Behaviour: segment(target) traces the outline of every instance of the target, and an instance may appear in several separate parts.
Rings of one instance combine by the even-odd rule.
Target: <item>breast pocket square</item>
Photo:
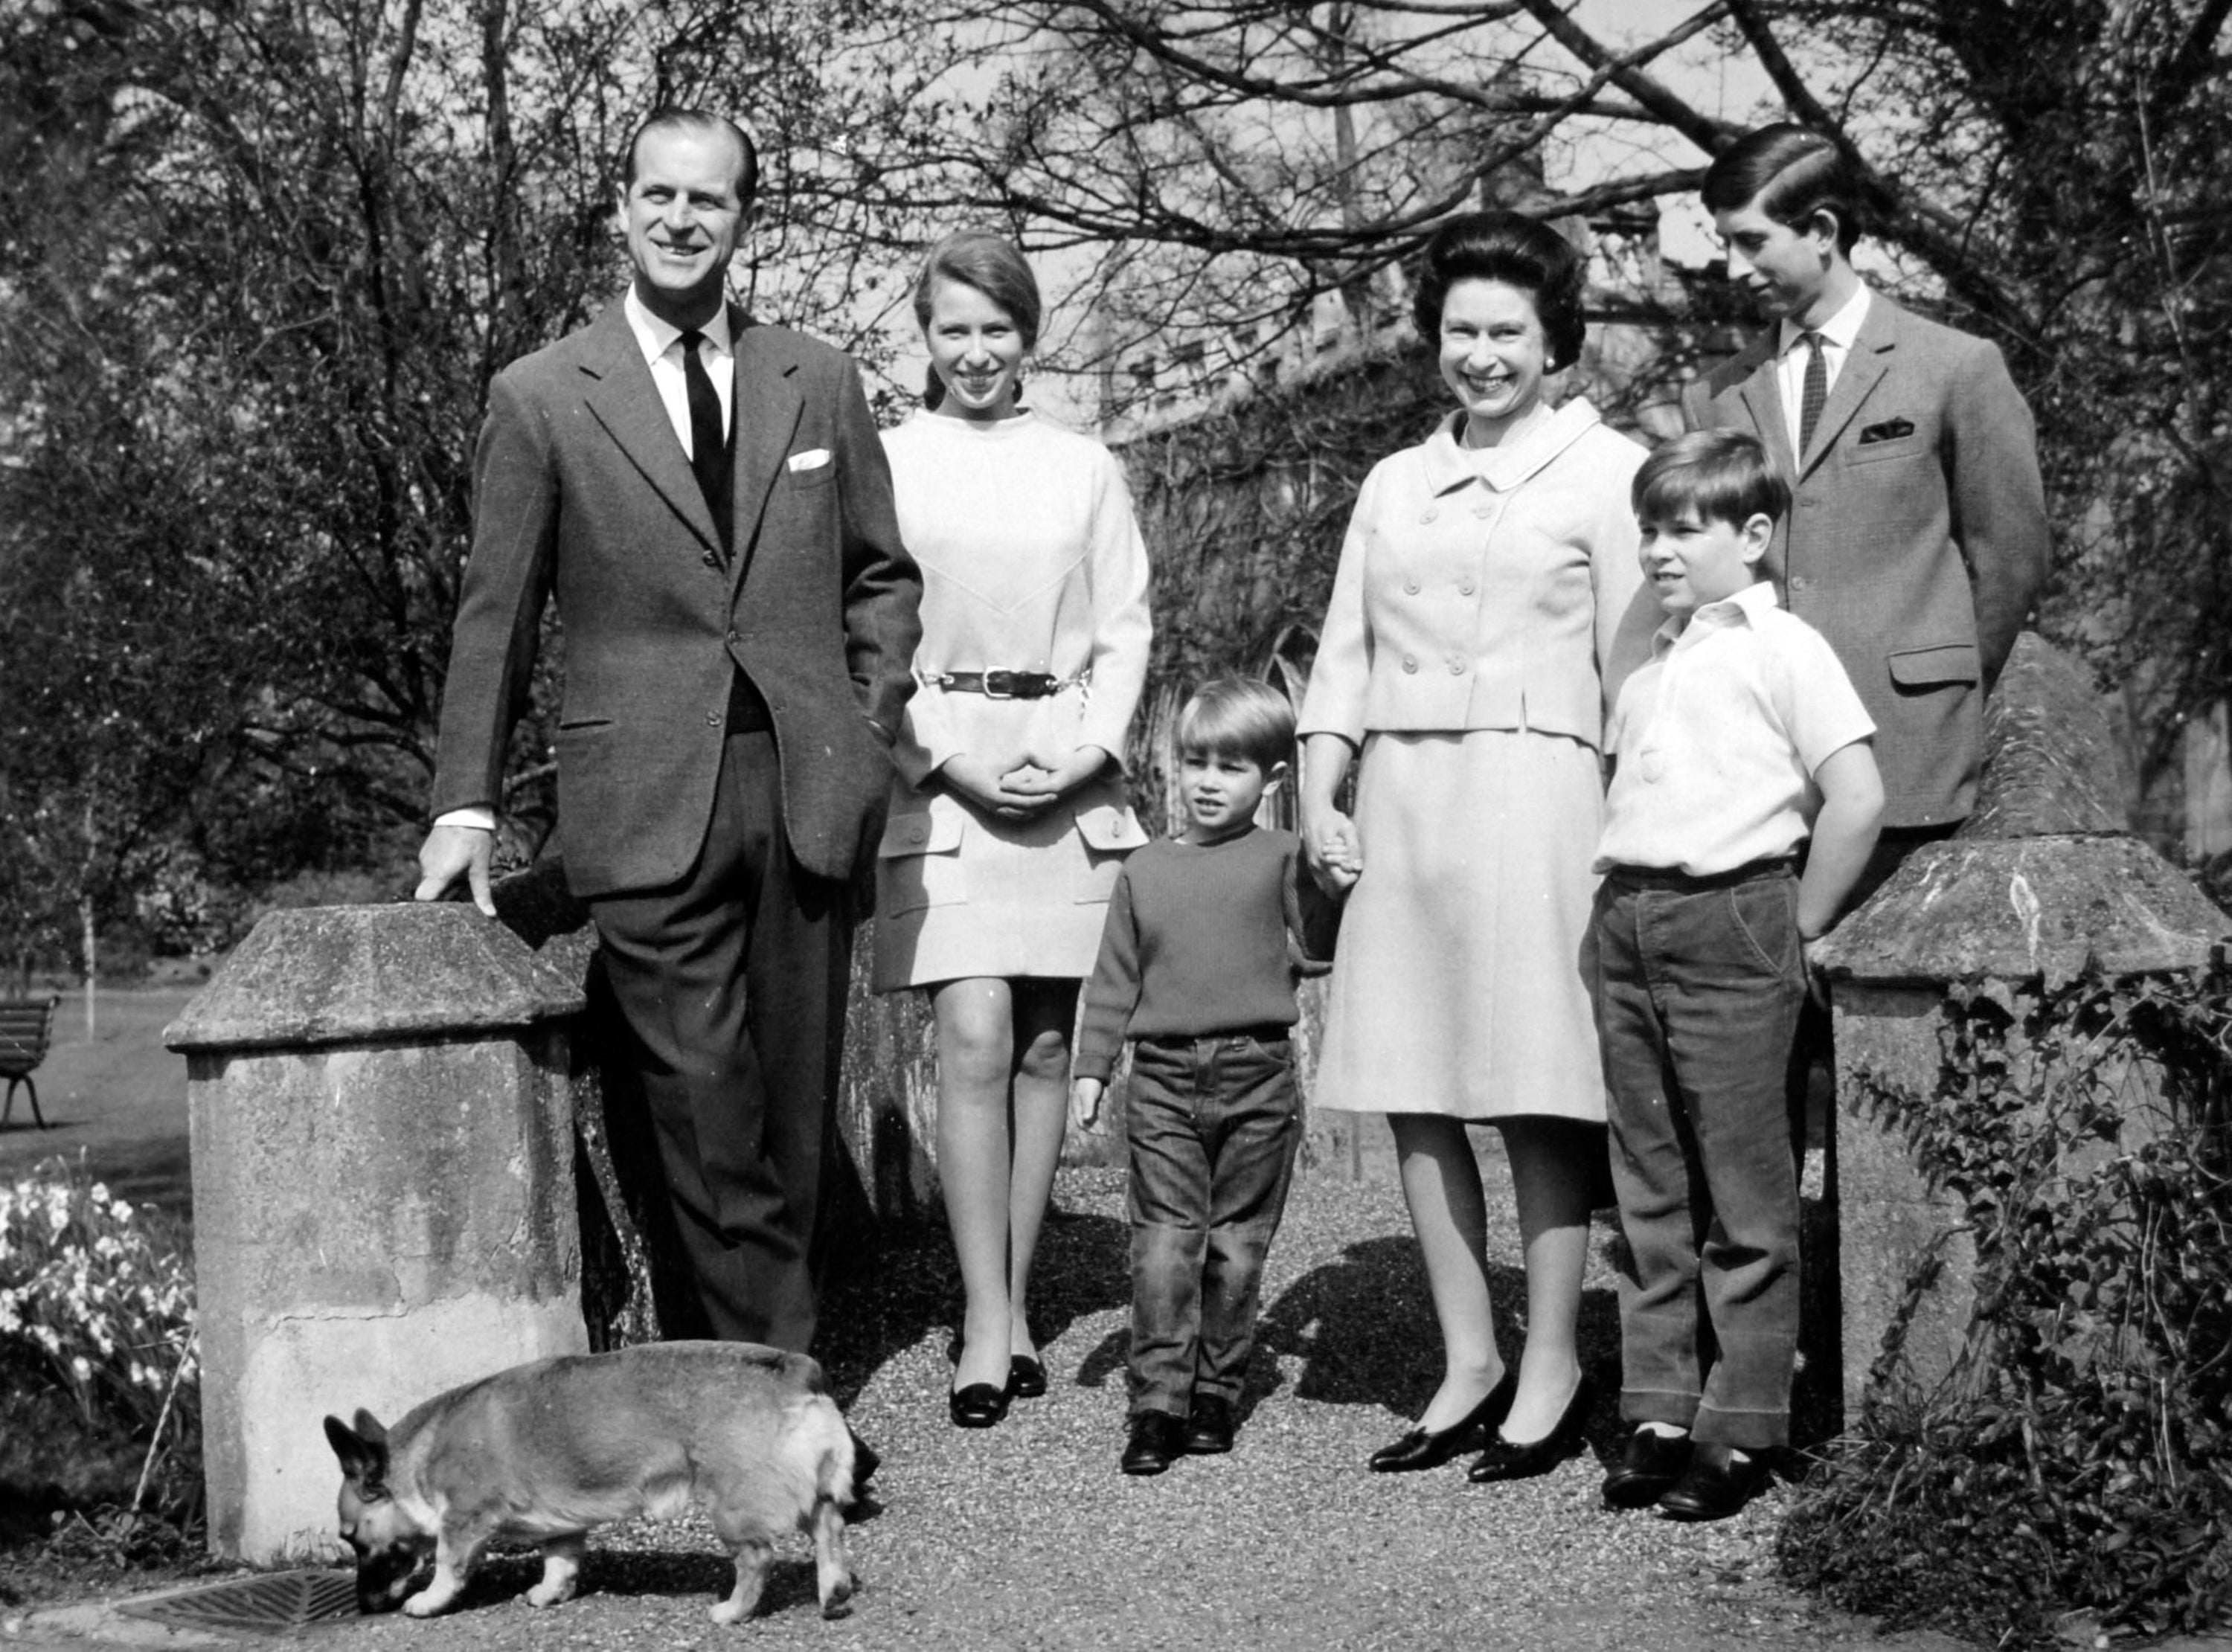
[[[832,457],[828,450],[818,448],[799,451],[788,457],[787,469],[793,472],[808,471],[828,465]]]
[[[1863,446],[1897,440],[1912,435],[1916,428],[1911,421],[1899,417],[1863,428],[1859,437],[1859,444]]]

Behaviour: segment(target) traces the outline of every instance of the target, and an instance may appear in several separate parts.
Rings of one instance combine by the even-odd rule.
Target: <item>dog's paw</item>
[[[438,1614],[447,1603],[447,1600],[437,1598],[432,1590],[429,1590],[406,1599],[400,1609],[406,1616],[415,1618],[425,1618]]]
[[[711,1622],[718,1625],[727,1626],[741,1623],[748,1615],[749,1610],[734,1600],[724,1599],[709,1609]]]
[[[531,1586],[525,1593],[524,1597],[530,1605],[539,1609],[562,1604],[574,1597],[576,1588],[572,1579],[559,1583],[542,1582]]]
[[[825,1620],[835,1620],[848,1616],[853,1610],[852,1598],[857,1585],[857,1579],[848,1578],[844,1582],[833,1587],[821,1603],[821,1613]]]

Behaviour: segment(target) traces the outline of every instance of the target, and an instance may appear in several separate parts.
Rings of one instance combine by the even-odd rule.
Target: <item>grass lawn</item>
[[[88,1169],[120,1196],[138,1203],[153,1203],[183,1221],[191,1220],[185,1059],[163,1047],[162,1030],[183,1011],[198,987],[171,985],[135,988],[101,988],[95,996],[94,1034],[87,1035],[83,990],[67,993],[56,1014],[50,1053],[35,1074],[42,1110],[51,1128],[42,1131],[33,1124],[27,1098],[19,1090],[8,1126],[0,1131],[0,1180],[15,1180],[49,1157],[83,1158]]]

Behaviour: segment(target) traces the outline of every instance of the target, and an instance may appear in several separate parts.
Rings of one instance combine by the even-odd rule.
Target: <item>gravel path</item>
[[[1264,1323],[1236,1450],[1142,1480],[1119,1475],[1126,1290],[1120,1171],[1064,1171],[1043,1255],[1041,1302],[1052,1390],[987,1432],[955,1430],[944,1419],[945,1344],[958,1313],[949,1247],[941,1231],[906,1235],[834,1296],[826,1318],[844,1330],[827,1361],[850,1418],[884,1454],[880,1513],[852,1531],[853,1558],[864,1586],[847,1620],[819,1619],[803,1539],[775,1569],[761,1616],[742,1631],[717,1629],[705,1616],[730,1573],[701,1525],[630,1525],[594,1537],[581,1599],[544,1614],[516,1599],[535,1570],[524,1557],[490,1562],[459,1614],[425,1625],[395,1617],[334,1627],[315,1636],[321,1650],[717,1648],[1095,1649],[1898,1649],[1947,1652],[1957,1643],[1928,1634],[1883,1638],[1778,1586],[1770,1552],[1783,1492],[1723,1524],[1690,1526],[1599,1509],[1596,1489],[1617,1428],[1610,1396],[1600,1399],[1589,1454],[1534,1483],[1471,1487],[1458,1463],[1428,1475],[1375,1477],[1363,1463],[1427,1398],[1438,1368],[1431,1318],[1398,1193],[1387,1185],[1301,1176],[1266,1280]],[[1610,1278],[1598,1259],[1583,1312],[1588,1353],[1610,1373],[1617,1338]],[[1491,1254],[1515,1256],[1507,1193],[1492,1195]],[[1522,1280],[1511,1267],[1496,1277],[1499,1312],[1515,1312]],[[16,1635],[94,1628],[37,1613]]]

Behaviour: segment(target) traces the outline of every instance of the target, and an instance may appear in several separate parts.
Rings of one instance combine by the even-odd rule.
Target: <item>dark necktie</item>
[[[1807,450],[1826,398],[1828,385],[1826,358],[1822,346],[1822,334],[1817,331],[1807,331],[1801,336],[1809,353],[1803,376],[1799,425],[1799,453],[1801,457]]]
[[[719,521],[719,497],[724,443],[720,404],[710,378],[698,352],[705,340],[702,333],[694,329],[681,334],[688,410],[690,418],[691,468],[708,506]]]

